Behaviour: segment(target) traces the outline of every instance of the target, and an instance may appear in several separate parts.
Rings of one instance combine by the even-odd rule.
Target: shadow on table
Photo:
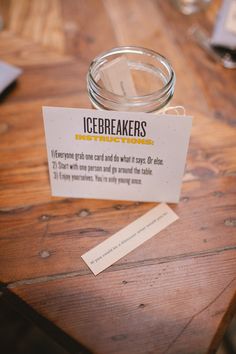
[[[12,92],[16,89],[18,85],[17,81],[15,81],[7,87],[0,95],[0,104],[2,104]]]
[[[0,296],[0,333],[1,353],[8,354],[52,354],[56,354],[85,353],[89,353],[86,351],[75,350],[69,351],[66,350],[34,324],[23,317],[14,309]],[[220,346],[216,354],[236,354],[236,315],[235,315],[229,326]]]
[[[92,354],[90,350],[74,339],[69,336],[58,327],[35,311],[26,303],[7,288],[4,284],[0,283],[0,353],[7,354],[39,354],[88,354]]]
[[[221,344],[216,354],[236,354],[236,314],[235,314],[224,336]]]
[[[43,354],[68,354],[68,352],[43,332],[37,327],[29,321],[19,315],[19,313],[14,310],[0,297],[0,333],[1,353],[8,354]]]

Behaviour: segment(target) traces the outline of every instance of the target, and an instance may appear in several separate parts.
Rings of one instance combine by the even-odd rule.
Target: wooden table
[[[0,12],[5,19],[5,28],[0,34],[0,58],[23,68],[24,73],[17,83],[1,100],[0,116],[1,171],[0,216],[1,222],[0,245],[0,267],[1,293],[54,335],[74,352],[104,354],[213,353],[218,344],[235,304],[236,272],[236,168],[235,101],[236,78],[235,71],[225,69],[213,62],[188,37],[187,30],[195,22],[211,32],[220,2],[215,0],[206,12],[188,17],[177,12],[168,1],[148,0],[40,0],[1,0]],[[152,208],[156,204],[115,201],[51,198],[41,109],[43,105],[73,107],[91,107],[86,92],[86,73],[91,59],[102,51],[118,45],[140,45],[154,49],[169,58],[176,72],[177,80],[174,104],[184,105],[188,113],[195,116],[180,204],[171,206],[179,216],[179,220],[95,278],[79,256]]]

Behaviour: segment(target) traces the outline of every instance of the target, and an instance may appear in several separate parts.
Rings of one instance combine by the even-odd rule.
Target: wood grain
[[[65,26],[66,48],[66,52],[71,54],[79,58],[84,58],[88,64],[96,56],[102,52],[117,45],[116,38],[114,32],[114,27],[105,10],[102,0],[81,0],[79,1],[69,0],[65,2],[61,0],[62,12]]]
[[[215,255],[211,257],[201,257],[185,259],[180,259],[175,262],[149,265],[135,268],[102,273],[98,278],[91,274],[75,277],[71,279],[56,280],[50,282],[16,287],[15,293],[26,300],[30,305],[53,322],[55,322],[68,333],[94,352],[107,354],[116,353],[205,353],[217,326],[223,315],[228,302],[235,293],[236,250],[223,254]],[[221,272],[221,278],[217,275]]]
[[[8,264],[8,269],[0,266],[0,276],[3,282],[9,283],[36,278],[37,283],[43,276],[71,273],[70,277],[75,272],[83,275],[89,272],[87,267],[80,257],[85,252],[125,226],[151,208],[155,204],[112,201],[78,200],[77,201],[62,199],[59,203],[55,197],[52,202],[28,205],[13,209],[6,208],[0,209],[0,220],[5,230],[1,237],[0,264]],[[159,235],[153,238],[114,265],[109,269],[131,268],[138,267],[142,264],[148,264],[174,261],[175,259],[209,255],[223,253],[236,248],[235,236],[232,240],[233,228],[230,224],[230,220],[235,220],[234,215],[236,195],[236,189],[231,176],[220,181],[226,188],[220,190],[219,180],[212,179],[201,182],[197,181],[185,184],[182,199],[179,205],[173,205],[173,208],[180,217],[179,221],[170,226]],[[203,186],[208,190],[207,195],[203,190]],[[185,237],[181,236],[185,229]],[[208,203],[203,203],[207,197]],[[42,256],[47,251],[47,257]],[[33,232],[26,232],[30,228]],[[115,222],[118,218],[119,224]],[[194,235],[194,242],[191,236]]]
[[[61,12],[60,0],[49,0],[51,1],[44,0],[40,1],[34,0],[11,0],[2,5],[5,9],[5,17],[8,13],[7,29],[20,37],[24,37],[42,45],[47,46],[58,52],[63,53],[65,48],[65,38],[63,32]]]
[[[168,1],[144,0],[82,0],[74,1],[0,0],[0,11],[4,18],[5,28],[0,34],[0,59],[23,68],[24,72],[15,86],[0,98],[0,139],[1,153],[0,176],[0,280],[4,287],[24,300],[36,311],[93,352],[100,354],[214,353],[235,303],[236,247],[236,166],[235,103],[234,96],[236,81],[235,71],[225,69],[211,61],[189,38],[187,29],[197,22],[210,33],[221,1],[214,1],[207,11],[188,17],[177,12]],[[89,64],[95,55],[116,45],[138,45],[151,48],[167,56],[176,71],[177,81],[173,104],[184,105],[188,114],[194,115],[193,126],[180,203],[171,206],[180,217],[178,221],[125,257],[95,278],[80,257],[86,251],[111,235],[153,207],[154,203],[52,198],[50,192],[41,106],[90,107],[86,86],[86,75]]]

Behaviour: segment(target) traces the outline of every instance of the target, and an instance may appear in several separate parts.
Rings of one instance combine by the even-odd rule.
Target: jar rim
[[[118,46],[120,47],[115,47],[101,53],[93,59],[89,67],[87,78],[88,85],[92,85],[94,89],[100,90],[109,96],[112,95],[113,98],[121,99],[123,97],[106,89],[97,82],[93,76],[92,72],[95,66],[99,63],[104,59],[115,54],[144,54],[157,60],[167,69],[169,75],[169,79],[163,87],[148,94],[142,95],[129,96],[129,100],[134,101],[134,102],[140,100],[147,99],[151,99],[151,98],[155,99],[165,94],[166,91],[169,91],[170,86],[174,85],[175,81],[175,73],[168,59],[159,53],[153,50],[147,48],[136,46]]]

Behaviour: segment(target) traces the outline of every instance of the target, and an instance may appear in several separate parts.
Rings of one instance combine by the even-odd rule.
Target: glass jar
[[[186,15],[190,15],[205,9],[209,4],[210,4],[211,0],[172,0],[172,2],[177,9],[181,12]]]
[[[99,55],[91,62],[87,76],[87,85],[89,98],[94,108],[101,110],[149,112],[158,112],[167,106],[173,95],[175,83],[175,73],[169,61],[163,56],[151,50],[140,47],[127,46],[114,48]],[[135,89],[135,95],[119,94],[113,92],[105,87],[101,75],[103,68],[117,61],[118,58],[125,58]],[[119,80],[119,74],[116,79]]]

